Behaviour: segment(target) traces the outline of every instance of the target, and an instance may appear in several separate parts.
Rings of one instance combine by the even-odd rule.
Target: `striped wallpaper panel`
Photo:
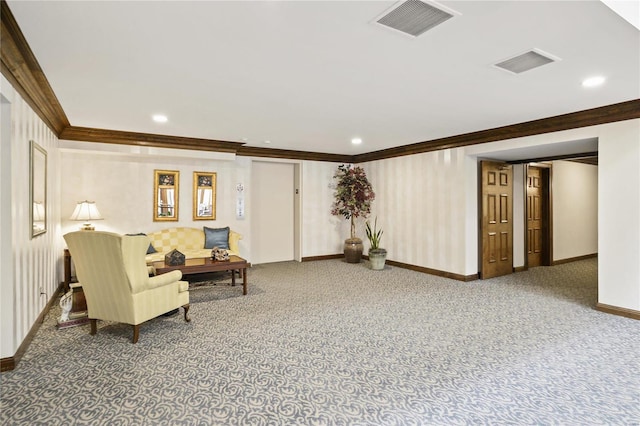
[[[10,122],[10,140],[2,140],[2,144],[10,144],[11,158],[10,168],[2,167],[0,179],[11,179],[11,194],[2,193],[2,204],[10,203],[10,210],[3,209],[2,214],[8,214],[11,219],[11,229],[2,229],[2,239],[9,238],[12,242],[11,264],[12,270],[2,271],[1,298],[2,321],[0,341],[0,357],[12,357],[15,353],[62,279],[62,252],[63,246],[60,231],[60,208],[58,192],[60,177],[58,139],[3,77],[2,91],[3,101],[10,106],[2,112],[10,111],[10,118],[2,117],[3,126]],[[30,210],[30,181],[29,172],[31,139],[35,141],[47,151],[47,232],[31,239]]]

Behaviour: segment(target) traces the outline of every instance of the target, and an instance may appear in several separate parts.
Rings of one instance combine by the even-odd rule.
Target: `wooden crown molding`
[[[412,144],[356,155],[347,155],[250,147],[238,142],[223,141],[80,127],[71,126],[61,106],[12,14],[5,0],[1,0],[1,71],[36,113],[60,139],[83,141],[210,151],[231,152],[244,156],[350,163],[360,163],[496,141],[553,132],[626,120],[640,118],[640,99],[542,119]]]
[[[342,163],[352,163],[354,158],[352,155],[346,155],[325,153],[302,151],[276,149],[260,148],[243,146],[238,151],[236,155],[245,156],[288,159],[303,160],[318,161]]]
[[[244,143],[204,139],[132,132],[124,131],[68,126],[61,133],[58,138],[66,140],[92,142],[167,148],[198,150],[204,151],[231,152],[235,153]]]
[[[417,143],[358,155],[354,159],[354,163],[359,163],[427,152],[444,149],[454,148],[497,141],[560,131],[614,122],[640,118],[640,98],[624,102],[577,112],[490,129]]]
[[[13,86],[48,127],[58,136],[70,124],[58,100],[16,21],[5,0],[0,0],[1,39],[0,46],[0,70]]]
[[[550,161],[564,160],[571,161],[577,161],[582,162],[579,160],[586,158],[590,159],[595,158],[595,160],[597,165],[598,151],[591,152],[581,153],[561,155],[541,157],[522,159],[523,160],[507,161],[508,164],[516,164],[539,163]],[[550,167],[547,165],[537,164],[536,167]]]
[[[340,163],[361,163],[434,151],[547,133],[640,118],[640,98],[629,101],[610,105],[512,125],[407,145],[356,155],[347,155],[302,151],[249,147],[243,143],[129,132],[68,126],[60,135],[60,139],[94,142],[117,143],[122,144],[211,151],[234,152],[240,156],[333,162]],[[598,153],[587,153],[593,157]],[[550,157],[547,159],[560,159],[557,157]]]
[[[76,141],[118,144],[167,148],[222,152],[228,152],[243,156],[319,161],[336,162],[351,162],[353,156],[291,150],[269,149],[243,146],[245,143],[162,135],[91,128],[69,126],[62,131],[60,139]]]
[[[584,164],[597,166],[598,164],[598,157],[599,156],[595,155],[594,156],[575,158],[570,159],[567,161],[570,161]]]

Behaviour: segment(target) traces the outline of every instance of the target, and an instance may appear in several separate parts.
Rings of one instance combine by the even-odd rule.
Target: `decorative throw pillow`
[[[213,228],[203,227],[205,236],[205,244],[204,248],[209,249],[216,247],[225,249],[229,249],[229,245],[228,242],[230,229],[229,227],[221,228]]]
[[[157,252],[151,243],[150,243],[148,248],[146,254],[150,254],[157,253]],[[125,235],[132,236],[146,236],[146,234],[144,233],[138,233],[136,234],[127,234]]]

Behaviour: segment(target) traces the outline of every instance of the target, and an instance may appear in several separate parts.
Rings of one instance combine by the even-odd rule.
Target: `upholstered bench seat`
[[[192,228],[188,227],[174,227],[147,234],[150,240],[152,247],[157,251],[146,255],[146,264],[164,260],[166,254],[172,250],[175,249],[184,254],[186,259],[206,257],[210,257],[212,248],[205,248],[205,233],[203,229]],[[239,240],[243,238],[239,233],[229,230],[228,245],[228,254],[239,256]]]

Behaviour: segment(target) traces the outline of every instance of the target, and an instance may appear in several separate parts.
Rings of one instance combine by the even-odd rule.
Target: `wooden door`
[[[482,201],[481,238],[482,247],[481,278],[484,279],[513,273],[513,195],[512,166],[502,163],[481,161],[481,173],[482,177],[481,186]]]
[[[551,169],[550,165],[536,163],[527,166],[526,190],[526,235],[527,267],[546,266],[552,265],[552,224]]]
[[[527,251],[528,267],[542,266],[543,244],[544,235],[543,230],[543,205],[544,199],[543,197],[542,172],[541,168],[529,166],[527,174],[527,201],[526,205],[527,229]]]

